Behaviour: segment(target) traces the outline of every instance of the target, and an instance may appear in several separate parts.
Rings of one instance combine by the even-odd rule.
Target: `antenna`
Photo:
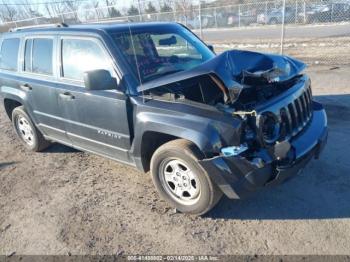
[[[142,80],[141,78],[141,74],[139,68],[139,64],[137,58],[136,51],[133,39],[133,37],[131,29],[130,24],[128,24],[129,31],[132,47],[133,51],[136,64],[138,76],[140,84],[142,91],[141,90],[142,94],[143,103],[145,103],[144,93]]]

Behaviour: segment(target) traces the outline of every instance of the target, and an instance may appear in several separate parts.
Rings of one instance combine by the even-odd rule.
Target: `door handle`
[[[20,85],[20,88],[25,91],[31,91],[32,89],[32,88],[29,84],[25,83],[25,84]]]
[[[59,96],[63,99],[68,99],[71,100],[76,98],[69,92],[63,92],[65,93],[60,93]]]

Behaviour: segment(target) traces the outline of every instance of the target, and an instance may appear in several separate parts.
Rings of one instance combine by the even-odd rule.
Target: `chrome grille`
[[[308,123],[312,117],[312,97],[311,88],[308,86],[298,98],[291,102],[280,110],[281,122],[283,130],[283,135],[282,139],[284,139],[292,137],[299,133]]]

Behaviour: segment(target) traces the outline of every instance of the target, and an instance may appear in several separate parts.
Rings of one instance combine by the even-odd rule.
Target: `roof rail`
[[[102,24],[117,23],[125,23],[132,22],[132,20],[125,19],[121,19],[115,18],[117,19],[108,19],[102,20],[104,19],[97,21],[90,22],[87,24]]]
[[[42,28],[59,27],[67,27],[69,26],[65,23],[58,23],[56,24],[46,24],[38,25],[26,26],[13,28],[9,29],[9,32],[15,32],[28,29],[37,28]]]

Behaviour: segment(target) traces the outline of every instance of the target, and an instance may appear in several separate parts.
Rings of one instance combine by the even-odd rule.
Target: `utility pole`
[[[200,34],[200,38],[203,39],[202,23],[202,19],[201,8],[202,1],[199,1],[199,20]]]
[[[140,21],[143,21],[141,11],[141,4],[140,0],[138,0],[138,5],[139,15]]]

